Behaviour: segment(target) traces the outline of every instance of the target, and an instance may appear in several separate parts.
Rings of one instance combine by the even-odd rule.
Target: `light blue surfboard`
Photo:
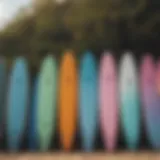
[[[80,126],[80,130],[82,141],[82,146],[85,152],[86,150],[87,152],[93,150],[94,146],[94,142],[96,137],[97,124],[98,106],[98,96],[97,87],[98,83],[97,82],[98,77],[97,72],[97,67],[95,58],[91,52],[86,52],[81,60],[80,69],[80,83],[79,87],[80,92],[79,97],[79,110]]]
[[[6,107],[5,101],[6,99],[6,94],[7,78],[7,74],[6,63],[5,59],[1,58],[0,59],[0,141],[2,141],[4,133],[4,115]]]
[[[138,75],[136,67],[136,64],[133,56],[132,53],[128,52],[122,57],[120,64],[120,70],[119,74],[120,74],[119,84],[120,94],[119,92],[120,100],[120,115],[123,132],[124,134],[127,147],[132,150],[136,149],[138,146],[140,135],[140,122],[141,124],[140,117],[140,99],[138,83]]]
[[[36,150],[38,146],[37,132],[36,125],[36,117],[37,101],[37,93],[38,79],[38,75],[35,79],[34,84],[33,82],[32,92],[31,105],[31,109],[29,121],[29,135],[28,139],[29,149],[32,150]]]
[[[28,65],[26,59],[22,57],[18,57],[14,62],[12,70],[10,74],[10,78],[8,91],[7,108],[6,124],[7,124],[6,128],[7,134],[7,142],[9,150],[14,151],[16,151],[20,149],[20,145],[22,140],[26,125],[27,119],[27,110],[29,98],[29,78]]]

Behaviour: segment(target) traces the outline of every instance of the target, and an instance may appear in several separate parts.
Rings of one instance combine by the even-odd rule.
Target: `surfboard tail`
[[[76,108],[70,108],[70,103],[68,103],[69,107],[68,105],[68,110],[63,108],[60,109],[60,122],[59,126],[60,130],[60,139],[62,147],[64,150],[68,151],[72,148],[75,136],[76,128],[76,118],[77,114],[75,113],[77,113]],[[61,106],[65,106],[64,104]],[[61,102],[64,103],[64,101]]]
[[[45,138],[42,139],[41,137],[40,149],[42,152],[47,151],[49,149],[51,140],[46,140],[46,136]]]
[[[36,150],[38,146],[37,143],[36,137],[30,137],[29,140],[29,144],[28,145],[30,150],[32,151]]]
[[[94,140],[93,136],[86,136],[86,134],[83,138],[84,140],[82,142],[83,150],[86,152],[91,152],[93,149],[93,144]]]
[[[118,130],[117,123],[114,118],[114,120],[112,119],[109,120],[111,121],[108,121],[108,118],[105,113],[107,112],[101,111],[101,123],[102,137],[104,137],[104,142],[105,148],[111,152],[116,148],[117,138],[117,130]],[[112,120],[112,123],[109,123],[111,122]]]
[[[81,137],[82,141],[82,146],[84,151],[89,152],[93,150],[94,148],[94,144],[96,136],[96,126],[91,127],[87,126],[86,127],[88,128],[84,128],[84,125],[81,132],[82,138]]]
[[[46,129],[44,128],[46,127],[39,126],[38,131],[39,131],[38,135],[39,141],[39,146],[41,151],[46,151],[50,148],[52,137],[52,132],[53,128],[51,126]]]
[[[105,148],[109,149],[107,150],[111,152],[114,151],[115,147],[116,149],[116,145],[117,139],[116,141],[117,138],[115,132],[116,134],[116,130],[112,130],[111,132],[104,131],[102,131],[106,133],[103,134],[104,140],[104,141]],[[109,136],[106,136],[107,135]]]
[[[149,141],[151,145],[154,149],[160,149],[160,136],[159,138],[160,132],[160,117],[159,119],[160,110],[159,108],[160,100],[157,94],[155,93],[157,92],[152,92],[152,99],[150,96],[149,99],[151,98],[151,101],[146,104],[147,106],[145,111],[144,109],[145,113],[145,117],[146,125],[147,136]]]
[[[97,117],[95,115],[96,113],[93,114],[93,113],[84,112],[84,113],[80,115],[86,115],[86,116],[81,118],[80,129],[81,127],[81,133],[82,139],[81,137],[82,142],[82,146],[84,151],[89,152],[93,150],[94,146],[94,144],[96,136],[96,132],[97,124],[96,126],[95,118],[93,117]],[[91,115],[92,114],[94,115]]]
[[[68,132],[68,134],[63,134],[60,139],[61,145],[62,145],[62,149],[66,151],[70,151],[72,148],[74,140],[74,135],[73,134]],[[64,133],[66,133],[65,131]]]
[[[59,123],[60,131],[60,140],[62,147],[65,151],[67,151],[71,150],[74,142],[76,127],[76,110],[68,107],[68,110],[62,110],[65,108],[62,108],[60,118],[60,125]],[[66,112],[67,111],[69,112]],[[68,116],[69,115],[71,116]]]
[[[140,134],[140,114],[139,107],[138,103],[139,104],[137,100],[135,99],[136,100],[129,100],[125,101],[124,103],[125,103],[122,110],[121,111],[121,116],[122,124],[124,132],[125,138],[126,136],[125,140],[128,148],[132,150],[135,150],[138,146]],[[131,105],[131,101],[133,103],[131,108],[130,109],[129,111],[127,107]],[[131,117],[129,113],[132,113],[132,115]],[[137,103],[134,103],[134,101],[136,102],[137,101]],[[127,123],[129,122],[130,124]],[[135,118],[136,117],[138,118]]]
[[[8,148],[10,151],[17,152],[19,150],[20,146],[20,140],[19,136],[12,134],[13,135],[9,135],[7,141],[8,141],[7,145],[8,143]]]
[[[104,96],[102,96],[106,94],[104,94],[100,96],[101,101],[100,106],[100,121],[102,133],[102,137],[104,138],[104,144],[106,149],[110,151],[113,151],[116,147],[118,132],[118,107],[115,102],[117,100],[113,100],[110,104],[108,99],[107,103],[104,102]],[[105,103],[102,103],[103,102]],[[112,103],[113,102],[115,103]]]

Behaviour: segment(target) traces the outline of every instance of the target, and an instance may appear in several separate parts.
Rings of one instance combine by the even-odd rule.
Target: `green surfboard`
[[[57,92],[56,94],[57,90],[57,71],[56,60],[50,55],[43,60],[40,70],[39,75],[39,80],[37,98],[37,130],[39,142],[39,147],[41,151],[47,151],[49,148],[51,144],[51,141],[55,131],[56,111],[56,104],[57,96],[56,98]]]

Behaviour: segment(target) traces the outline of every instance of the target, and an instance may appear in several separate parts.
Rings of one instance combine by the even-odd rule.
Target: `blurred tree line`
[[[62,3],[58,3],[57,1],[49,0],[44,0],[43,5],[33,6],[32,14],[28,14],[28,10],[24,8],[20,10],[18,14],[0,33],[0,54],[11,57],[22,54],[28,57],[31,61],[36,62],[36,60],[44,56],[46,53],[51,52],[57,56],[60,56],[63,51],[67,49],[74,49],[78,56],[83,50],[89,49],[98,54],[105,49],[111,49],[119,51],[125,49],[131,49],[141,51],[152,51],[157,52],[159,51],[160,33],[160,0],[97,0],[67,0]]]

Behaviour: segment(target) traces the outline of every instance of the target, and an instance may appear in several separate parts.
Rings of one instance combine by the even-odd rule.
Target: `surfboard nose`
[[[153,57],[151,55],[147,55],[143,57],[142,64],[142,68],[144,71],[147,70],[149,70],[146,72],[150,71],[148,72],[152,72],[154,64]]]
[[[144,55],[141,65],[141,84],[143,85],[147,85],[151,84],[152,85],[155,81],[156,80],[155,77],[156,79],[155,75],[156,77],[155,72],[156,72],[155,67],[156,67],[154,61],[153,62],[153,57],[150,55],[146,55],[145,57]]]
[[[73,61],[74,63],[74,52],[72,51],[68,51],[64,53],[62,60],[62,64],[63,64],[64,60],[66,64],[70,66],[72,63]],[[72,61],[72,62],[71,63],[71,61]],[[64,63],[64,65],[65,65],[65,64]]]

